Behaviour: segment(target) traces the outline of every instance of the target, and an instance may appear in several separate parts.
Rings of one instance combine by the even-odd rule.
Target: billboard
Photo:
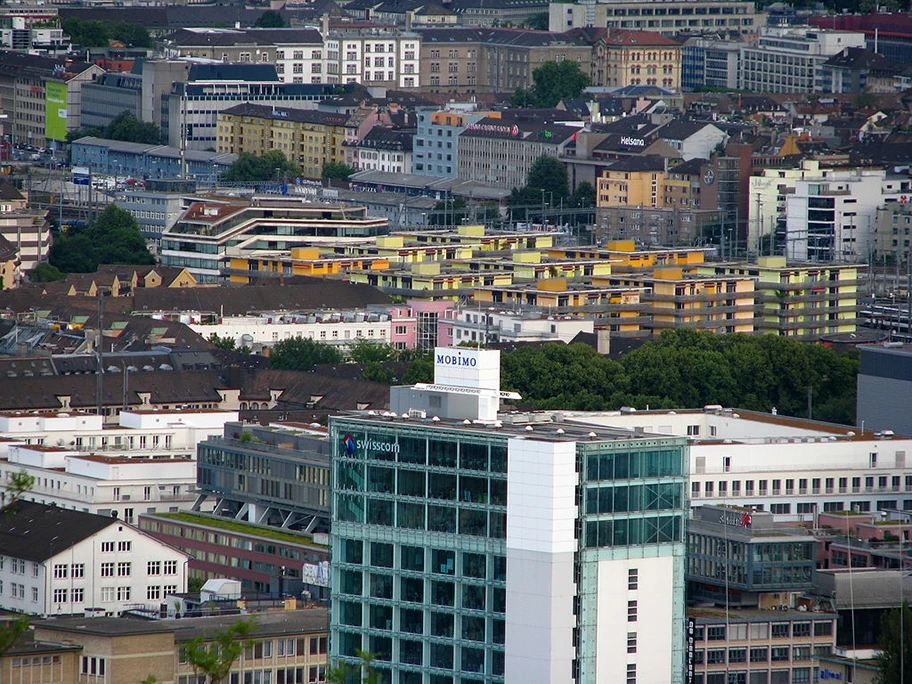
[[[46,81],[45,98],[46,103],[45,112],[46,119],[45,124],[45,134],[48,139],[62,141],[66,140],[67,126],[67,90],[65,82]]]

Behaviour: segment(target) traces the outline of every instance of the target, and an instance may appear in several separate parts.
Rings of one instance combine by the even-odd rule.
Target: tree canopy
[[[308,371],[318,364],[333,364],[342,362],[342,355],[336,348],[307,338],[296,337],[277,342],[270,350],[270,366],[275,369]]]
[[[66,279],[66,274],[61,271],[57,268],[48,263],[44,262],[39,264],[28,273],[28,277],[31,282],[36,283],[50,282],[55,281]]]
[[[560,62],[549,61],[543,64],[532,72],[533,86],[527,90],[520,89],[513,95],[513,105],[523,107],[554,108],[562,99],[579,97],[590,84],[590,77],[583,72],[577,62],[565,60]]]
[[[328,161],[323,164],[322,171],[322,178],[327,179],[345,180],[351,175],[356,172],[356,169],[340,162],[332,162]]]
[[[107,207],[86,228],[73,228],[69,232],[56,234],[49,256],[49,263],[64,273],[86,273],[95,272],[100,264],[117,264],[150,265],[155,263],[153,255],[148,251],[145,240],[139,233],[136,221],[131,213],[112,204]]]
[[[509,205],[537,205],[545,201],[552,205],[568,200],[570,195],[567,169],[565,165],[555,157],[543,155],[534,162],[527,177],[526,185],[521,188],[515,188],[508,199]]]
[[[282,179],[298,176],[301,169],[295,164],[287,159],[281,151],[272,150],[260,156],[249,153],[241,153],[237,159],[222,176],[221,180],[228,182],[257,182]]]
[[[895,608],[882,614],[881,618],[879,642],[880,652],[875,658],[879,669],[875,680],[876,684],[908,684],[912,679],[912,608],[906,603],[900,608]]]
[[[194,639],[184,647],[185,658],[197,674],[204,676],[208,684],[221,684],[230,672],[235,661],[251,643],[249,638],[254,628],[254,618],[240,619],[223,630],[216,631],[214,639],[208,640],[201,636]]]
[[[773,335],[751,336],[736,334],[719,335],[683,329],[666,332],[616,361],[600,356],[590,346],[550,344],[534,348],[524,346],[502,356],[502,387],[519,392],[527,402],[540,408],[589,410],[616,409],[626,404],[641,408],[690,408],[713,404],[767,412],[775,408],[783,415],[807,416],[809,387],[813,396],[813,418],[850,425],[855,423],[855,381],[859,366],[857,353],[839,354],[823,346],[804,343]]]
[[[258,17],[254,24],[254,27],[259,28],[282,28],[286,27],[286,23],[280,13],[274,10],[266,10]]]
[[[140,121],[128,111],[124,111],[103,128],[89,128],[69,132],[67,136],[70,141],[85,136],[92,136],[106,139],[147,144],[161,144],[163,136],[161,129],[153,123]]]
[[[95,20],[84,20],[72,17],[62,19],[61,25],[65,34],[69,35],[73,43],[81,47],[106,47],[113,40],[122,42],[128,46],[150,48],[154,46],[147,29],[141,25],[127,22],[106,22]]]

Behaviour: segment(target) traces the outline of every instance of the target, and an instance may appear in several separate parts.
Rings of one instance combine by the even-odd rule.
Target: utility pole
[[[103,416],[103,375],[104,371],[103,362],[103,349],[104,343],[103,332],[104,328],[103,317],[103,299],[101,289],[98,293],[98,335],[96,347],[97,364],[96,379],[96,410],[98,415]]]

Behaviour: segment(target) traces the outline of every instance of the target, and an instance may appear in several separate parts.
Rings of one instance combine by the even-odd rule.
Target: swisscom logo
[[[347,456],[353,456],[359,450],[378,452],[393,453],[398,454],[400,450],[400,444],[393,442],[387,442],[371,439],[355,440],[351,434],[345,434],[342,439],[343,448]]]

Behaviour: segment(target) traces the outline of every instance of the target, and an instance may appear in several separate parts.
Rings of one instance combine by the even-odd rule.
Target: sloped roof
[[[662,34],[648,31],[624,30],[609,30],[605,36],[605,41],[608,45],[621,46],[669,46],[680,47],[680,43]]]
[[[0,200],[8,200],[10,201],[17,200],[21,201],[25,199],[21,192],[11,183],[8,181],[3,181],[0,185]]]
[[[43,562],[87,539],[117,522],[113,518],[22,500],[0,509],[0,547],[5,555],[35,562]]]
[[[223,311],[225,315],[241,315],[253,310],[303,309],[327,307],[340,308],[364,306],[368,304],[385,304],[390,302],[389,297],[371,286],[340,281],[310,278],[305,285],[280,285],[277,279],[273,279],[268,286],[250,286],[227,288],[196,287],[192,288],[140,288],[133,296],[135,311],[178,310]]]
[[[221,112],[223,114],[239,116],[248,116],[274,120],[286,120],[301,123],[308,123],[337,126],[344,125],[349,117],[345,115],[317,110],[309,110],[256,104],[247,102],[226,109]]]

